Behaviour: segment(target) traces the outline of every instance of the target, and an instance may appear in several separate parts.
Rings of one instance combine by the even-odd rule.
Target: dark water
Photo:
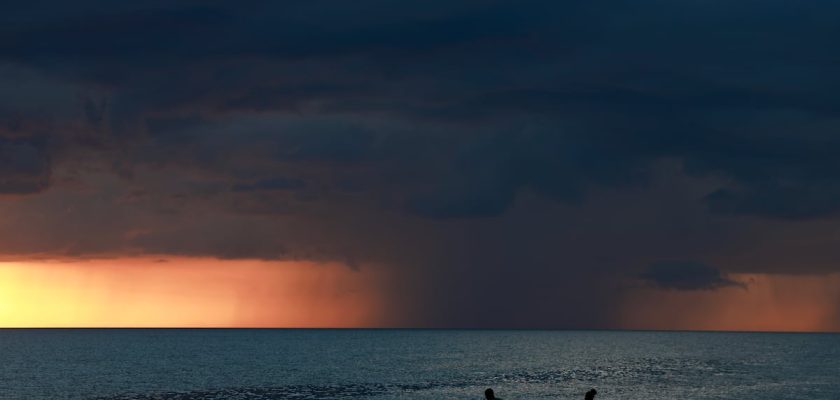
[[[0,399],[344,399],[348,398],[405,399],[482,398],[484,388],[493,387],[505,399],[582,399],[586,389],[597,387],[599,399],[840,399],[840,334],[802,334],[522,331],[328,330],[0,330]]]

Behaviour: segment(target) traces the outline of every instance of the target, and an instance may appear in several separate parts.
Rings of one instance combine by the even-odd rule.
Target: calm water
[[[486,386],[495,388],[498,396],[509,399],[582,399],[585,391],[594,386],[600,391],[596,399],[840,399],[840,335],[818,334],[673,333],[645,332],[338,330],[0,330],[0,399],[345,399],[438,399],[447,398],[480,399]]]

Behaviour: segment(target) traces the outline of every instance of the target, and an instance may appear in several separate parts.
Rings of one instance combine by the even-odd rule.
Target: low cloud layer
[[[650,284],[663,289],[688,290],[713,290],[725,287],[736,287],[747,288],[744,283],[727,278],[716,268],[698,262],[686,261],[658,261],[650,265],[647,271],[640,274],[639,278]]]

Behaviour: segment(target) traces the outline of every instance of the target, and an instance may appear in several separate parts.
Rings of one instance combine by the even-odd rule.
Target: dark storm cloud
[[[727,272],[834,272],[840,256],[831,226],[840,212],[840,83],[834,53],[839,5],[832,2],[740,1],[731,2],[609,1],[283,1],[119,2],[90,0],[77,2],[32,1],[5,7],[0,25],[0,192],[36,196],[8,196],[0,206],[11,217],[0,221],[0,251],[9,254],[155,253],[234,258],[353,260],[353,265],[385,264],[400,272],[401,305],[414,308],[430,324],[492,326],[498,314],[515,326],[608,326],[616,289],[624,277],[642,274],[654,285],[676,288],[712,288],[735,284],[725,278]],[[703,259],[720,269],[688,263],[637,271],[651,259]],[[577,309],[553,310],[553,304],[577,304],[583,297],[591,300]],[[560,315],[552,324],[538,317]],[[487,292],[506,295],[488,300]]]
[[[39,192],[45,189],[48,185],[50,174],[50,161],[45,149],[45,145],[41,143],[19,139],[4,139],[0,136],[0,194],[30,194]]]
[[[659,288],[681,290],[712,290],[727,287],[736,287],[747,288],[744,283],[729,279],[723,276],[719,269],[698,262],[688,261],[658,261],[650,265],[647,271],[639,275],[641,279]]]
[[[275,178],[262,180],[251,183],[243,183],[235,185],[231,188],[232,191],[237,192],[245,192],[267,190],[265,191],[278,190],[293,190],[305,188],[305,182],[299,179],[289,178],[284,178]]]

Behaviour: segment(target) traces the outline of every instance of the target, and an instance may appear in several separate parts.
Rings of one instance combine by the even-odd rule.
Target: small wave
[[[411,384],[358,383],[335,385],[294,385],[271,387],[242,387],[194,390],[188,391],[168,391],[148,393],[127,393],[90,399],[93,400],[273,400],[290,399],[307,400],[365,398],[430,390],[475,387],[497,384],[568,384],[572,382],[592,383],[605,379],[611,379],[617,382],[627,379],[662,382],[664,377],[674,370],[684,369],[688,367],[685,362],[663,359],[651,359],[644,362],[620,365],[608,365],[588,369],[566,368],[535,370],[522,370],[506,373],[467,377],[451,377],[445,382],[430,382]],[[701,370],[722,371],[721,366],[702,362],[696,360],[688,364],[695,369]]]
[[[386,385],[370,384],[348,384],[331,386],[300,385],[276,387],[248,388],[232,388],[201,390],[178,392],[134,393],[126,393],[114,396],[98,397],[91,400],[250,400],[313,399],[367,398],[385,394],[395,389]]]

